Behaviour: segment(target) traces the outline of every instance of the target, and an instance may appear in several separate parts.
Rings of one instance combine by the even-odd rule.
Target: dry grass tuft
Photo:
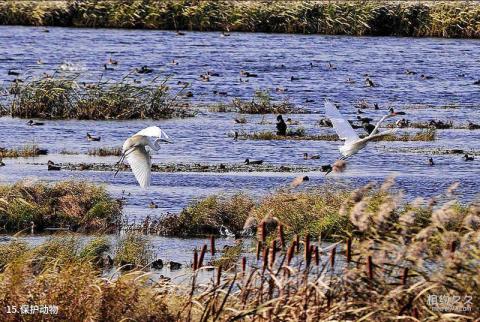
[[[48,151],[44,149],[40,149],[38,145],[34,144],[29,144],[19,148],[8,149],[0,147],[0,158],[10,158],[29,157],[33,157],[41,155],[44,155],[48,153]]]

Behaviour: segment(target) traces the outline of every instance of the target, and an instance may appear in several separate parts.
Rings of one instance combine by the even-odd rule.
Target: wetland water
[[[457,125],[480,122],[480,86],[472,84],[480,78],[480,44],[479,40],[419,38],[310,36],[273,34],[232,33],[230,37],[222,37],[220,33],[189,32],[184,36],[164,31],[53,28],[15,27],[0,27],[0,80],[6,87],[16,76],[8,76],[8,70],[19,71],[22,79],[56,71],[61,74],[80,73],[79,80],[89,82],[108,79],[119,80],[134,69],[147,65],[155,70],[148,78],[136,75],[137,81],[147,81],[150,77],[172,75],[170,82],[174,88],[178,81],[190,81],[191,102],[202,105],[231,101],[235,97],[250,99],[256,89],[268,90],[274,100],[287,100],[313,113],[286,116],[298,121],[308,134],[333,134],[332,128],[321,128],[315,125],[322,116],[323,101],[326,97],[340,104],[341,112],[353,119],[357,116],[354,104],[361,100],[379,104],[381,110],[365,109],[362,115],[378,119],[392,106],[407,113],[406,118],[413,122],[423,122],[431,120],[452,121]],[[0,143],[5,148],[34,143],[49,150],[49,156],[33,158],[5,159],[6,166],[0,169],[0,182],[13,182],[25,178],[53,181],[74,178],[104,183],[114,195],[120,197],[123,191],[131,193],[126,198],[125,215],[140,220],[148,215],[155,216],[168,212],[177,212],[193,199],[220,192],[231,193],[242,191],[258,196],[288,184],[299,173],[153,173],[152,187],[147,191],[140,190],[132,172],[121,172],[115,179],[112,172],[80,171],[47,172],[46,161],[116,163],[117,157],[92,157],[85,155],[90,148],[120,146],[126,137],[147,126],[159,125],[176,143],[166,146],[153,156],[153,162],[241,163],[245,158],[263,159],[265,163],[280,165],[311,165],[328,164],[337,158],[339,142],[319,141],[235,141],[227,135],[233,131],[274,131],[275,115],[265,115],[270,124],[260,124],[262,116],[246,114],[247,124],[235,124],[236,113],[213,113],[202,107],[196,117],[187,119],[116,121],[88,121],[66,120],[45,121],[45,126],[29,127],[24,119],[0,118]],[[430,167],[427,163],[429,149],[460,149],[477,153],[476,159],[480,159],[480,130],[449,129],[437,131],[437,140],[426,142],[377,142],[349,160],[347,170],[339,174],[307,173],[311,179],[305,187],[314,187],[325,183],[358,186],[371,181],[382,181],[390,175],[397,175],[396,186],[405,191],[406,196],[432,196],[441,193],[454,182],[460,181],[459,193],[464,200],[470,200],[479,194],[480,160],[465,162],[459,154],[433,155],[435,166]],[[114,71],[105,71],[103,65],[111,57],[119,62]],[[220,74],[203,83],[199,76],[209,70]],[[88,142],[85,137],[87,131],[102,138],[100,142]],[[303,152],[320,155],[320,160],[303,160]],[[371,88],[365,86],[365,73],[379,86]],[[240,70],[258,74],[254,77],[240,79]],[[60,71],[62,63],[70,63],[72,71]],[[61,150],[78,151],[79,155],[61,155]],[[155,201],[160,208],[151,210],[147,206],[150,201]],[[216,96],[213,91],[226,92],[228,96]],[[416,71],[417,75],[406,75],[406,69]],[[356,80],[355,84],[346,84],[347,77]],[[276,91],[276,87],[287,89],[283,94]],[[429,75],[432,79],[421,79],[420,74]],[[329,61],[335,68],[328,68]]]

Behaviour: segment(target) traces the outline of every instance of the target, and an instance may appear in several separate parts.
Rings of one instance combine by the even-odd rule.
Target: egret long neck
[[[371,132],[369,136],[372,136],[376,134],[377,133],[381,123],[390,116],[388,115],[386,115],[382,117],[377,123],[375,127],[372,132]]]

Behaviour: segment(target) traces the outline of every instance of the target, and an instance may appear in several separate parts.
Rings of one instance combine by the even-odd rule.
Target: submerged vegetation
[[[67,320],[106,320],[130,319],[142,321],[233,321],[237,320],[348,321],[434,320],[439,321],[469,321],[478,316],[480,304],[480,210],[478,200],[466,205],[455,200],[455,185],[442,195],[430,200],[403,201],[400,194],[391,192],[393,181],[389,180],[377,188],[371,184],[351,192],[343,191],[342,198],[311,199],[302,193],[294,195],[279,194],[264,205],[278,221],[277,227],[269,230],[271,223],[260,224],[256,248],[241,242],[223,252],[222,256],[212,262],[216,269],[212,273],[210,263],[202,262],[207,246],[203,247],[199,256],[194,255],[192,270],[185,271],[191,282],[176,284],[163,277],[152,282],[148,269],[117,273],[114,278],[105,278],[95,262],[107,249],[105,240],[94,239],[84,246],[70,236],[52,238],[42,245],[32,247],[17,241],[0,246],[0,304],[6,307],[12,303],[36,304],[51,303],[58,306],[58,313],[47,318]],[[338,242],[328,245],[320,242],[318,231],[292,229],[298,222],[304,227],[312,226],[309,214],[317,212],[327,217],[334,205],[339,207],[339,212],[349,228],[348,234],[338,235]],[[222,203],[221,210],[251,208],[243,196],[234,196],[231,202],[210,199],[203,207],[213,214],[212,209]],[[20,315],[1,310],[1,321],[14,321]],[[256,256],[242,256],[242,248],[256,251]],[[125,237],[137,245],[146,245],[136,237]],[[200,280],[199,272],[213,277]],[[302,232],[295,236],[292,231]]]
[[[295,106],[287,101],[279,102],[274,102],[271,97],[268,91],[261,91],[257,90],[250,101],[247,101],[236,98],[229,104],[219,104],[209,107],[209,112],[234,112],[242,114],[276,114],[305,113],[306,111],[300,108],[295,107]],[[245,122],[236,122],[240,124]]]
[[[100,147],[102,148],[97,148],[89,149],[88,151],[88,155],[95,156],[120,156],[121,154],[122,149],[119,147]]]
[[[64,119],[76,119],[99,120],[115,119],[119,120],[148,118],[159,119],[177,117],[187,117],[195,115],[188,103],[177,101],[169,92],[169,88],[166,84],[167,80],[158,83],[154,81],[141,86],[133,84],[126,79],[116,82],[98,82],[91,86],[83,84],[78,84],[74,78],[50,77],[44,77],[20,83],[15,81],[9,90],[10,95],[0,114],[23,118]]]
[[[330,1],[310,0],[288,1],[272,1],[207,0],[203,1],[173,0],[162,1],[154,0],[113,1],[99,0],[55,1],[22,1],[12,0],[0,3],[0,24],[13,24],[42,26],[63,26],[84,27],[137,28],[175,30],[268,32],[345,35],[462,37],[475,38],[480,37],[480,8],[475,2],[463,1],[421,1],[390,2],[386,1]]]
[[[306,134],[304,128],[296,128],[298,129],[288,131],[286,136],[277,135],[276,133],[268,131],[264,131],[248,133],[243,132],[238,134],[238,139],[257,140],[302,140],[325,141],[335,141],[339,140],[338,135],[334,134],[324,134],[314,135]],[[434,141],[436,137],[436,129],[428,129],[413,133],[391,134],[376,138],[375,141]]]
[[[90,183],[78,181],[68,181],[51,184],[36,182],[22,181],[12,185],[8,184],[0,185],[0,226],[7,232],[16,232],[27,229],[35,232],[42,231],[47,228],[59,228],[77,231],[113,232],[116,228],[121,215],[121,206],[118,201],[110,197],[104,188]]]

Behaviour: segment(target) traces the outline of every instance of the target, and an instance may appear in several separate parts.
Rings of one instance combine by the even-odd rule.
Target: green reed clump
[[[10,90],[10,97],[6,97],[10,107],[2,112],[13,117],[55,119],[91,119],[95,120],[118,119],[140,119],[147,118],[158,119],[178,117],[190,117],[195,115],[188,103],[176,101],[174,97],[170,95],[166,80],[160,83],[152,82],[143,86],[129,83],[126,78],[116,83],[106,82],[100,82],[92,86],[79,85],[75,79],[44,77],[39,79],[21,83],[15,83]]]
[[[79,254],[79,258],[90,261],[94,263],[101,264],[102,256],[111,249],[111,244],[107,236],[98,236],[98,237],[91,239],[84,247]]]
[[[231,197],[226,197],[214,195],[193,203],[183,209],[181,213],[177,215],[168,216],[160,220],[160,233],[166,235],[189,236],[215,234],[219,234],[219,230],[222,225],[234,233],[239,233],[242,229],[249,212],[255,204],[250,197],[243,194],[238,194]]]
[[[313,34],[395,36],[480,38],[480,8],[474,1],[405,1],[401,2],[379,1],[324,1],[320,0],[274,1],[207,0],[201,1],[179,0],[132,0],[127,2],[121,1],[93,0],[63,1],[11,1],[0,3],[0,24],[46,25],[84,27],[136,28],[178,30],[264,32],[295,33]]]
[[[76,231],[91,231],[113,232],[121,215],[121,205],[106,192],[105,188],[90,183],[79,181],[67,181],[50,184],[39,182],[32,182],[22,181],[14,184],[6,184],[0,185],[0,223],[6,231],[15,232],[24,229],[29,229],[33,226],[33,231],[41,231],[48,227],[61,227]]]
[[[116,253],[114,261],[118,266],[131,265],[141,267],[145,266],[152,261],[153,255],[150,242],[147,236],[133,232],[134,233],[128,233],[120,239],[116,247]]]
[[[120,156],[122,151],[122,149],[118,147],[100,147],[102,148],[97,148],[89,149],[88,151],[88,155],[97,156]]]
[[[41,155],[44,155],[48,153],[48,151],[44,149],[40,149],[38,145],[34,144],[27,144],[23,146],[18,148],[13,148],[9,149],[0,147],[0,158],[10,158],[29,157],[33,157]]]

